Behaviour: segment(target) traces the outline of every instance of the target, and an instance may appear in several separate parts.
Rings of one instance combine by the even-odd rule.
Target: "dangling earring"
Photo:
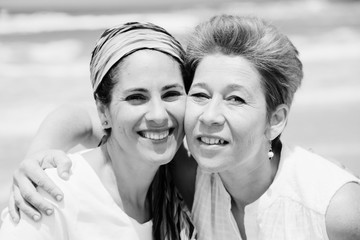
[[[272,150],[272,141],[270,141],[270,148],[268,154],[269,160],[271,160],[273,158],[274,154],[274,152]]]

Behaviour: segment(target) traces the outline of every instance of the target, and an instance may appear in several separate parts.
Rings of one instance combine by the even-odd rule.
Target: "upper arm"
[[[360,184],[353,182],[352,183],[348,183],[338,190],[330,202],[326,215],[326,226],[328,235],[330,240],[341,239],[348,240],[352,239],[356,240],[360,239]]]
[[[27,154],[29,155],[42,150],[53,149],[59,149],[67,151],[78,144],[82,144],[86,146],[96,146],[95,142],[100,142],[96,139],[101,139],[101,125],[97,119],[96,107],[95,105],[77,104],[65,104],[49,114],[42,123],[32,142]]]
[[[88,104],[83,106],[86,111],[87,115],[87,123],[86,123],[89,130],[85,133],[87,133],[87,137],[82,139],[84,140],[80,143],[89,148],[90,148],[98,145],[101,139],[105,133],[102,127],[95,104]]]
[[[174,181],[177,188],[181,194],[187,206],[191,211],[195,190],[195,183],[196,179],[197,163],[193,158],[188,156],[187,151],[183,145],[181,146],[176,154],[170,164],[170,170]]]

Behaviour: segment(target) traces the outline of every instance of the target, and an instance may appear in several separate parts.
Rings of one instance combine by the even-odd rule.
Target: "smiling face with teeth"
[[[140,50],[126,57],[117,67],[117,71],[114,77],[118,80],[112,92],[112,98],[110,104],[107,106],[102,105],[98,106],[100,118],[104,121],[108,121],[108,126],[111,127],[111,133],[107,143],[111,148],[116,149],[118,154],[134,161],[137,159],[148,164],[157,165],[165,164],[171,161],[182,141],[184,135],[183,127],[183,123],[185,108],[186,95],[179,63],[166,54],[157,51],[147,50]]]
[[[239,56],[229,56],[221,54],[215,54],[204,57],[199,64],[195,72],[193,83],[189,91],[186,108],[185,121],[185,130],[188,145],[192,154],[201,168],[214,172],[237,169],[249,169],[256,164],[257,158],[261,161],[268,158],[265,157],[268,150],[268,141],[266,135],[269,125],[267,120],[265,96],[261,86],[261,76],[251,63],[244,58]]]

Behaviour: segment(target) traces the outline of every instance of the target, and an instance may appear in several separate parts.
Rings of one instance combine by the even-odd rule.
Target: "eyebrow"
[[[249,95],[249,91],[243,86],[236,84],[231,84],[227,86],[226,89],[229,89],[233,91],[240,91],[244,92]],[[199,82],[201,83],[196,83],[191,86],[194,87],[198,87],[208,89],[208,84],[207,84],[204,82]]]
[[[184,87],[182,85],[178,84],[170,84],[172,85],[167,85],[162,88],[163,91],[174,88],[179,88],[183,89]]]
[[[236,84],[232,84],[227,87],[233,90],[245,90],[246,92],[246,90],[243,86]]]
[[[127,89],[126,92],[147,92],[147,89],[143,88],[134,88],[130,89]]]
[[[233,90],[246,90],[243,86],[236,84],[231,84],[226,87],[229,88]],[[194,87],[198,87],[207,88],[208,86],[209,85],[203,82],[199,83],[196,83],[191,86]]]
[[[162,91],[165,91],[169,89],[175,88],[179,88],[183,89],[183,86],[179,84],[170,84],[172,85],[167,85],[162,88]],[[126,92],[141,92],[145,93],[149,91],[145,88],[130,88],[132,89],[127,89]]]

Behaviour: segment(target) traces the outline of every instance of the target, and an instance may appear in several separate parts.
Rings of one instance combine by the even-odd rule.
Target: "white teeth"
[[[167,138],[169,134],[169,130],[161,132],[150,132],[148,131],[142,132],[142,136],[149,139],[154,140],[161,140]]]
[[[201,136],[201,141],[207,144],[212,145],[217,145],[221,144],[221,145],[225,143],[225,140],[216,138],[202,137]]]

